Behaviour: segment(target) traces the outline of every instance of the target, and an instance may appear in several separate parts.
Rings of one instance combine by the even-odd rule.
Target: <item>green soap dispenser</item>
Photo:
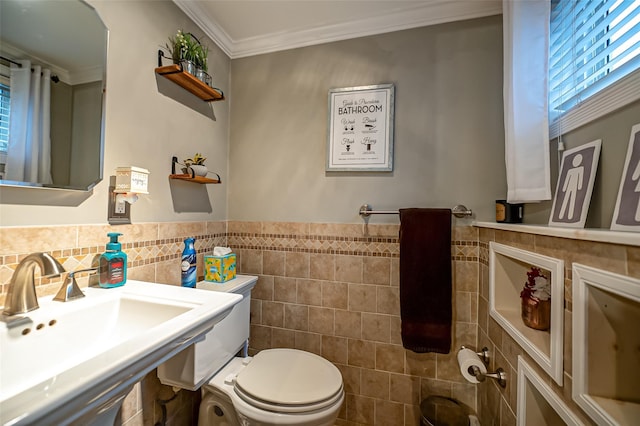
[[[122,235],[121,233],[107,233],[110,238],[110,242],[106,244],[106,252],[100,256],[99,281],[99,285],[104,288],[109,288],[121,286],[126,283],[127,271],[127,255],[121,249],[121,243],[118,242],[118,237]]]

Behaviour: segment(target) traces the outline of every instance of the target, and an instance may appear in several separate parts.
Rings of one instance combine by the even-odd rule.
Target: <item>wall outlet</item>
[[[115,186],[110,186],[109,189],[108,216],[108,220],[109,224],[113,225],[126,224],[131,224],[130,213],[131,206],[128,202],[116,203],[116,192],[114,194]]]

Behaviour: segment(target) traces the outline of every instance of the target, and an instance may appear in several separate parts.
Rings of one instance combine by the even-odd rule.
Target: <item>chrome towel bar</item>
[[[359,214],[365,218],[375,214],[399,214],[398,210],[392,211],[374,211],[369,204],[364,204],[360,207]],[[471,217],[473,212],[463,205],[457,205],[452,209],[452,213],[456,218]]]

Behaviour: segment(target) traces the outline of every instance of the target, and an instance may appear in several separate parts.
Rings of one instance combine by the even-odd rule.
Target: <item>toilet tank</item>
[[[245,343],[249,337],[250,317],[250,301],[251,291],[258,280],[255,276],[239,275],[234,279],[222,284],[202,281],[197,283],[196,288],[214,291],[229,292],[243,295],[242,301],[235,305],[229,314],[210,331],[206,334],[203,340],[192,345],[157,367],[157,375],[163,384],[190,390],[196,390],[204,384],[244,347]]]

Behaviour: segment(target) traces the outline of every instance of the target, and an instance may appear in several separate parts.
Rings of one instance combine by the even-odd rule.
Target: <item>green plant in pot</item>
[[[181,65],[185,71],[195,75],[196,62],[201,46],[198,40],[191,33],[186,33],[179,29],[177,33],[174,37],[169,37],[169,44],[165,45],[171,54],[174,63]]]
[[[207,159],[200,154],[201,153],[196,153],[193,157],[183,160],[185,167],[184,172],[193,176],[193,177],[198,176],[207,176],[208,170],[204,163]]]

